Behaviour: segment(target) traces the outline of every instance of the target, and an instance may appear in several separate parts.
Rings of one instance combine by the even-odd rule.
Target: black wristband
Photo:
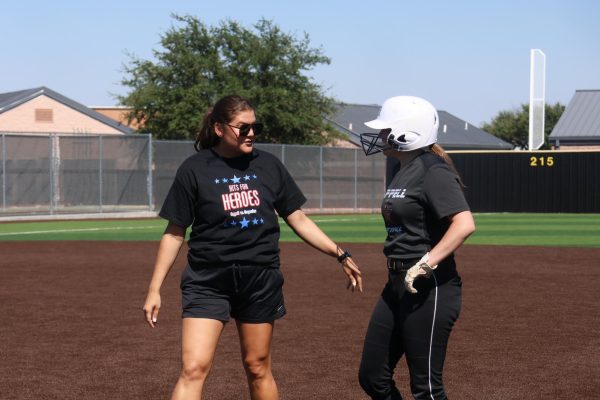
[[[350,253],[346,250],[340,255],[338,256],[337,257],[338,262],[343,263],[347,258],[352,257]]]

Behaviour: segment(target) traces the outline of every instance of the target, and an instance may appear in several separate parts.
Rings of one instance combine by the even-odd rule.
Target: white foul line
[[[14,232],[0,233],[0,236],[30,235],[33,234],[58,233],[84,232],[101,231],[124,230],[149,229],[156,229],[161,227],[159,226],[139,226],[137,227],[117,227],[95,228],[75,228],[71,229],[49,230],[30,231],[20,232]]]

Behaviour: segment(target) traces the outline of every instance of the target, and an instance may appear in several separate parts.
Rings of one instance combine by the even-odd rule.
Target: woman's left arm
[[[428,262],[429,265],[437,265],[453,252],[460,247],[465,240],[475,231],[475,224],[472,215],[470,211],[463,211],[448,217],[450,221],[450,226],[442,238],[435,247],[430,250]]]
[[[303,211],[299,209],[294,212],[285,218],[286,222],[301,239],[316,249],[326,254],[336,258],[345,252],[331,240],[312,220],[305,215]],[[351,257],[346,257],[342,263],[343,269],[348,278],[348,287],[353,290],[357,287],[362,293],[362,278],[360,270]]]

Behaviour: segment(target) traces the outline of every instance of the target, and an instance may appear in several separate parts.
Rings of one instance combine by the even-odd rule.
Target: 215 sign
[[[554,166],[554,157],[552,156],[531,156],[530,159],[530,167],[550,167]]]

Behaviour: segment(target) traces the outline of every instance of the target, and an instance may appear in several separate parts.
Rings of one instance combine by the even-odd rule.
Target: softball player
[[[382,203],[382,214],[388,234],[383,248],[387,259],[388,281],[373,312],[366,334],[359,374],[360,385],[372,399],[402,399],[393,379],[394,370],[401,357],[405,355],[410,375],[410,388],[415,399],[447,399],[441,378],[449,334],[459,314],[461,303],[461,280],[457,272],[453,253],[475,229],[474,222],[463,194],[461,182],[448,156],[436,142],[439,122],[435,108],[424,99],[407,96],[396,96],[385,101],[377,119],[365,123],[368,127],[380,130],[378,134],[363,134],[361,138],[366,155],[383,151],[385,156],[398,158],[400,169],[389,184]]]
[[[270,347],[275,320],[286,314],[282,291],[283,277],[279,268],[279,228],[277,214],[307,243],[321,251],[337,258],[349,280],[348,288],[362,290],[361,273],[347,251],[343,251],[324,234],[301,210],[305,197],[281,162],[271,154],[254,149],[253,144],[263,125],[256,122],[254,110],[248,101],[238,96],[228,96],[219,100],[206,114],[195,145],[197,153],[183,162],[178,171],[159,215],[169,221],[161,240],[152,278],[143,310],[148,324],[155,328],[161,303],[160,288],[174,262],[184,240],[186,229],[191,225],[187,265],[181,277],[182,303],[182,369],[172,399],[200,398],[205,380],[210,370],[218,341],[225,324],[231,317],[235,318],[240,340],[242,357],[252,399],[278,399],[278,392],[271,370]]]

